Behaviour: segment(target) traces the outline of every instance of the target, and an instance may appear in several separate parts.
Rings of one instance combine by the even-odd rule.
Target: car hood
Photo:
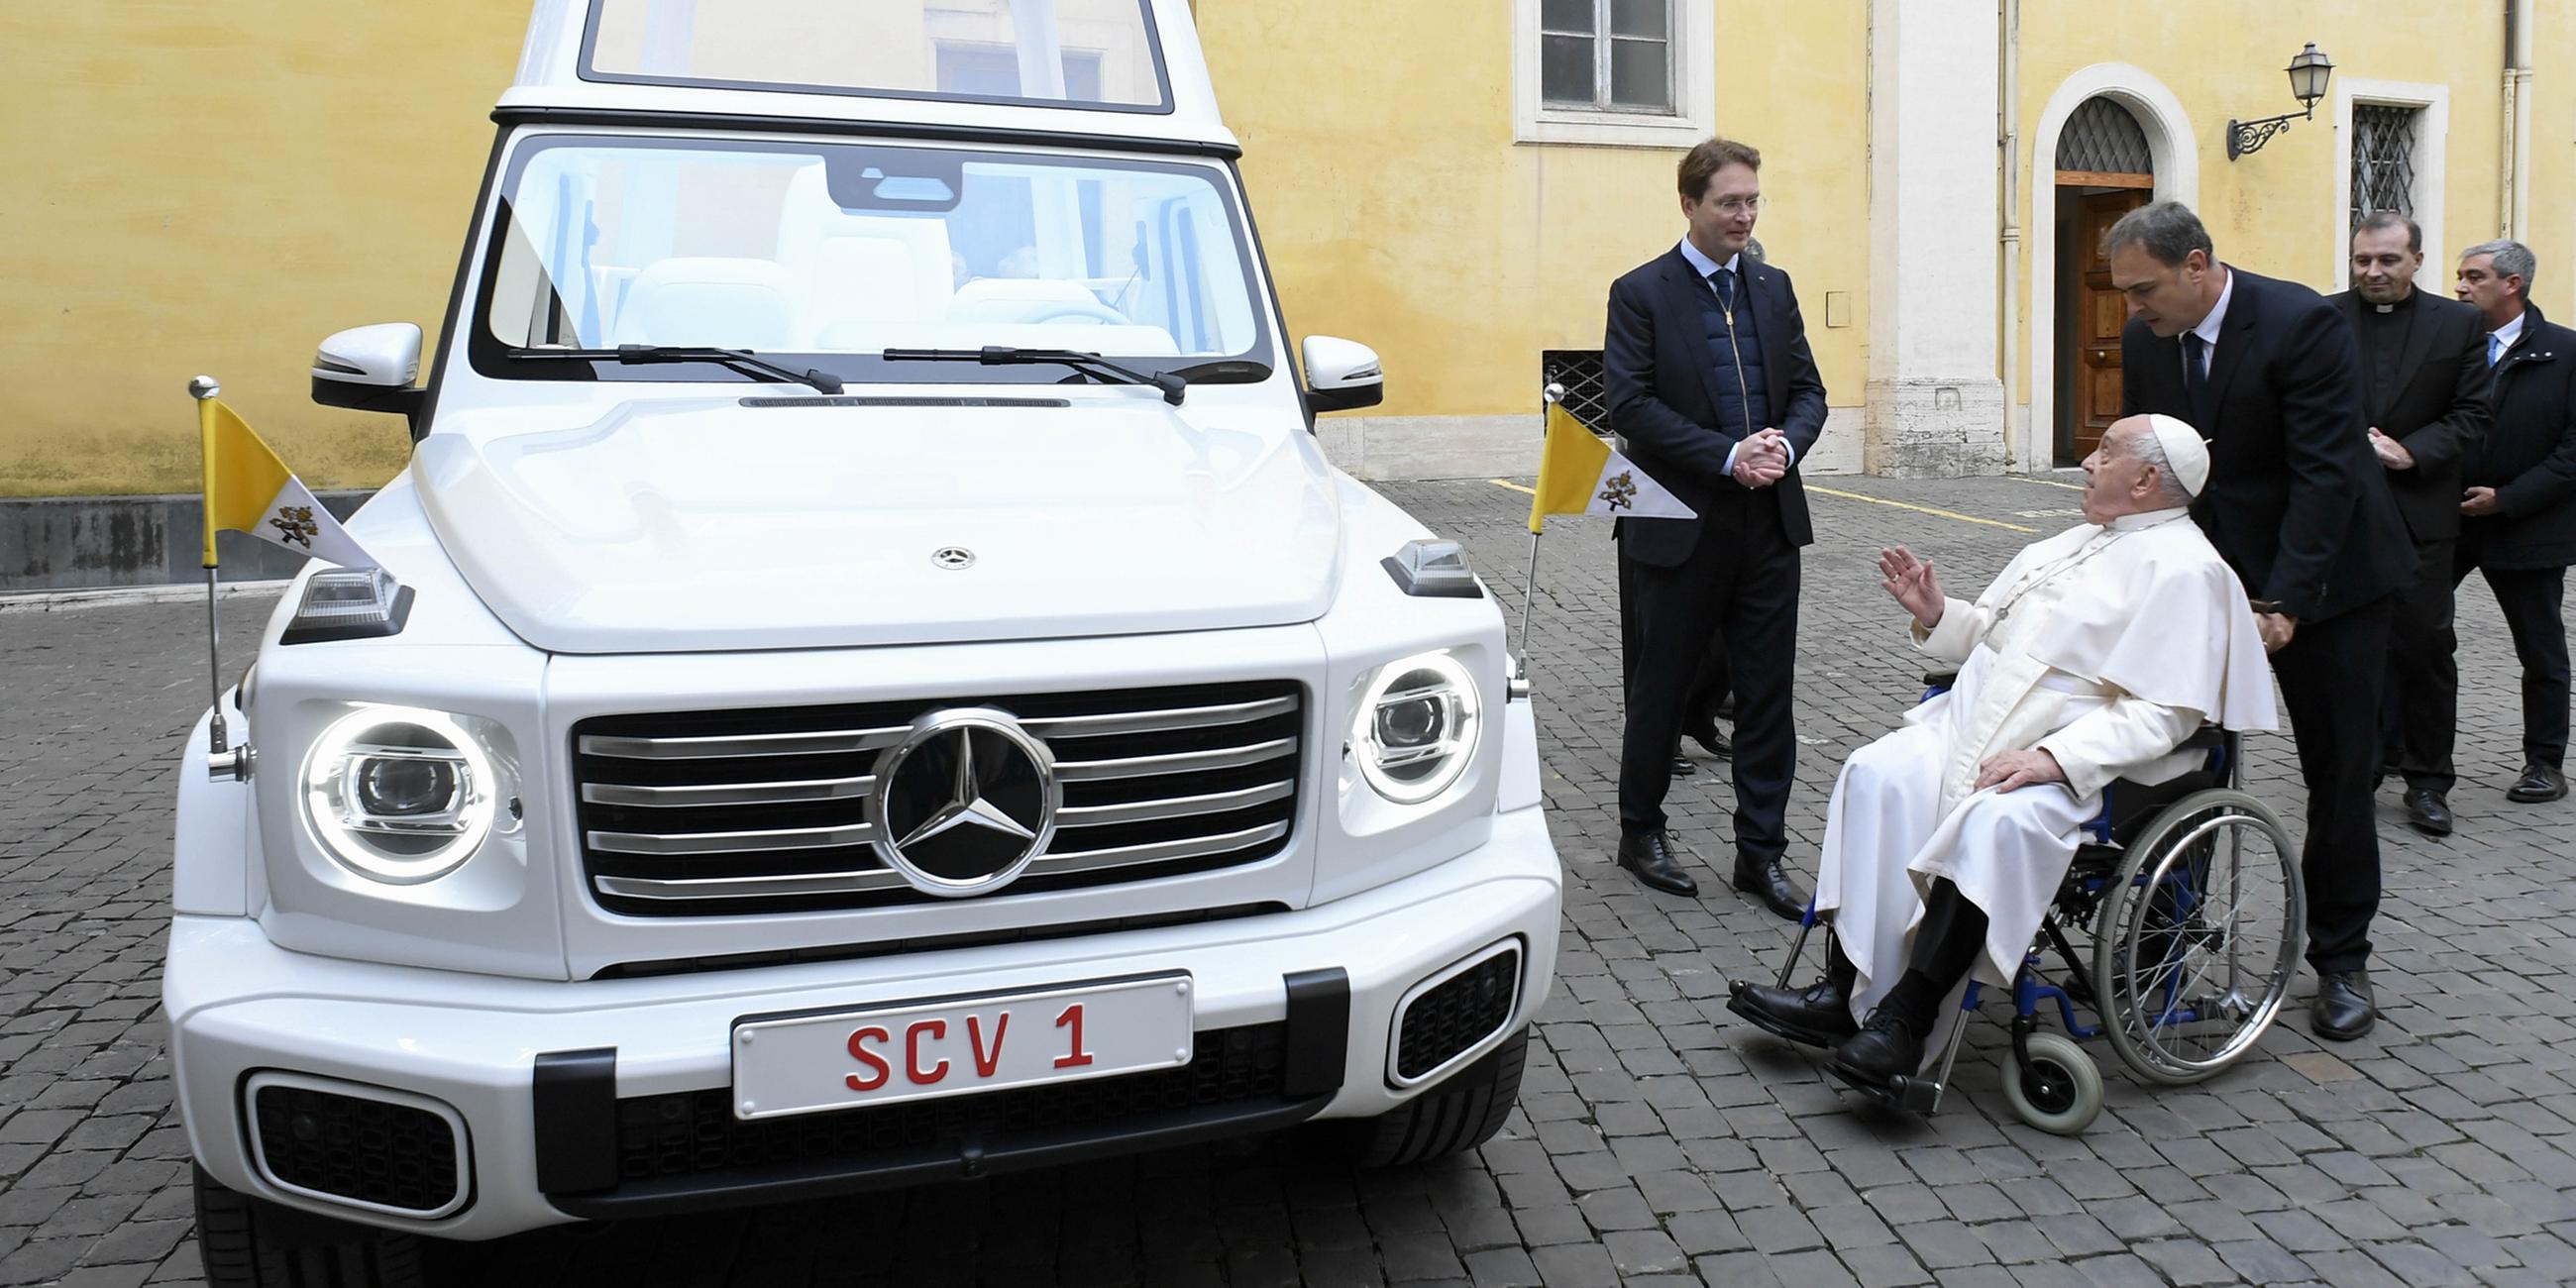
[[[1165,404],[1018,400],[1020,405],[871,405],[855,400],[729,398],[624,404],[590,425],[528,432],[438,432],[420,442],[414,464],[424,511],[464,578],[502,621],[534,647],[564,654],[728,650],[999,640],[1251,627],[1310,621],[1327,610],[1336,587],[1341,525],[1329,468],[1299,426],[1264,432],[1201,427]]]

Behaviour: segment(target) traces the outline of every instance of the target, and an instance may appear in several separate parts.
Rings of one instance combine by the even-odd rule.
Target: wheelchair
[[[2180,748],[2202,753],[2202,767],[2157,785],[2118,780],[2105,790],[2103,810],[2081,828],[2086,833],[2011,984],[2010,1051],[2000,1061],[2000,1081],[2014,1115],[2031,1127],[2061,1135],[2080,1134],[2098,1115],[2105,1096],[2100,1070],[2078,1041],[2102,1037],[2134,1075],[2158,1085],[2183,1086],[2211,1079],[2251,1051],[2279,1014],[2304,947],[2305,907],[2298,863],[2278,818],[2243,789],[2241,735],[2206,725]],[[1899,1075],[1884,1086],[1848,1085],[1875,1100],[1921,1115],[1938,1110],[1985,986],[1972,978],[1931,1075]],[[1777,983],[1790,988],[1812,933],[1823,924],[1811,900]],[[1762,1014],[1731,1000],[1728,1009],[1785,1038]],[[2053,1004],[2066,1033],[2042,1032],[2040,1015]],[[1951,675],[1926,675],[1926,699],[1945,690]],[[2091,1011],[2098,1022],[2086,1024],[2077,1007]]]

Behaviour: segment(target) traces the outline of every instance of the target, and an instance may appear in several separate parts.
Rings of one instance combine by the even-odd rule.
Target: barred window
[[[2422,113],[2420,108],[2377,104],[2353,105],[2353,144],[2351,158],[2351,205],[2347,227],[2356,229],[2365,218],[2384,211],[2414,217],[2415,152]]]
[[[1551,383],[1563,385],[1562,406],[1596,433],[1609,433],[1608,413],[1603,354],[1602,350],[1547,350],[1542,353],[1542,388]]]
[[[1544,106],[1631,113],[1670,113],[1675,110],[1673,0],[1542,0],[1540,11],[1540,83]]]

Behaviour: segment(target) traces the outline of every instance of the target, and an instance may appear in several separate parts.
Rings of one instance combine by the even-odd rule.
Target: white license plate
[[[750,1020],[736,1024],[732,1041],[734,1109],[738,1119],[755,1119],[898,1102],[1184,1066],[1190,1062],[1194,1037],[1191,983],[1185,974],[826,1014]]]

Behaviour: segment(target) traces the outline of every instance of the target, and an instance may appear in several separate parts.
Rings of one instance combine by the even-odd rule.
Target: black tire
[[[1528,1030],[1524,1028],[1505,1039],[1497,1048],[1428,1091],[1385,1115],[1356,1123],[1349,1148],[1351,1161],[1364,1168],[1408,1166],[1480,1146],[1498,1133],[1516,1104],[1527,1061]]]
[[[262,1199],[228,1190],[200,1168],[193,1169],[199,1244],[208,1283],[216,1288],[421,1288],[425,1283],[420,1238],[290,1209]]]

